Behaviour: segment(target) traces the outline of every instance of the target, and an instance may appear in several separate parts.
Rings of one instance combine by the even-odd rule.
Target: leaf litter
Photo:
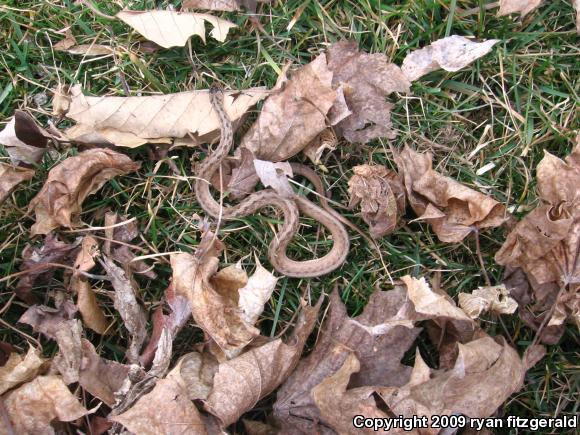
[[[429,285],[425,277],[403,276],[389,291],[375,289],[361,315],[350,317],[337,289],[329,295],[328,310],[310,354],[302,355],[326,299],[324,295],[313,305],[302,299],[291,331],[278,338],[261,335],[264,308],[269,304],[279,279],[255,259],[256,271],[249,277],[239,263],[220,268],[220,256],[228,246],[204,226],[194,253],[171,253],[172,279],[160,300],[151,301],[133,275],[156,280],[156,272],[136,256],[135,250],[148,251],[130,243],[140,236],[138,222],[111,212],[103,213],[105,237],[96,237],[97,228],[74,240],[61,229],[79,229],[83,201],[113,178],[139,170],[141,166],[120,151],[98,146],[68,158],[54,166],[29,208],[37,216],[30,235],[46,235],[41,246],[28,245],[23,251],[15,294],[30,306],[19,321],[56,343],[59,352],[47,360],[32,346],[24,356],[11,350],[0,369],[2,412],[8,423],[0,433],[55,433],[53,422],[76,422],[77,427],[99,427],[114,433],[222,433],[276,390],[268,425],[243,418],[244,426],[265,433],[356,433],[351,422],[356,414],[392,420],[394,416],[464,415],[472,418],[492,416],[507,399],[522,388],[526,371],[543,357],[545,350],[534,343],[521,358],[503,336],[487,336],[477,320],[488,311],[498,316],[519,310],[525,324],[537,330],[575,322],[580,327],[578,292],[578,193],[580,160],[577,147],[565,161],[547,153],[537,169],[541,203],[512,229],[495,260],[519,274],[518,286],[511,282],[459,294],[459,307],[443,288]],[[410,94],[411,82],[437,69],[456,72],[490,51],[497,40],[474,42],[454,34],[408,54],[400,67],[380,53],[364,53],[351,41],[337,42],[307,65],[281,75],[272,91],[257,88],[225,92],[225,110],[237,128],[250,108],[266,97],[257,119],[244,134],[226,172],[228,190],[234,198],[250,194],[259,181],[287,197],[292,196],[290,158],[302,151],[315,163],[342,141],[364,144],[377,138],[393,139],[397,134],[389,117],[398,94]],[[0,135],[13,164],[0,166],[0,199],[5,200],[18,184],[30,179],[50,145],[65,137],[74,143],[135,148],[150,143],[193,146],[216,140],[221,128],[207,90],[140,97],[84,96],[79,86],[55,89],[54,115],[68,117],[78,124],[57,135],[41,128],[26,112],[17,112]],[[373,239],[388,235],[402,225],[408,203],[418,219],[429,223],[441,242],[457,244],[473,233],[504,224],[510,219],[502,203],[434,170],[432,155],[406,148],[394,155],[397,171],[380,165],[357,165],[349,182],[350,208],[359,207]],[[205,39],[205,21],[214,25],[210,35],[222,42],[234,25],[211,15],[171,11],[122,11],[116,16],[162,47],[184,45],[192,34]],[[127,342],[117,361],[103,358],[87,330],[105,336],[118,321]],[[428,366],[417,348],[413,365],[402,362],[423,329],[440,355],[437,369]],[[216,10],[255,10],[256,2],[188,2],[183,7]],[[181,329],[193,324],[202,330],[203,339],[190,344],[186,353],[176,353],[175,340]],[[81,50],[70,31],[55,49],[68,51]],[[47,290],[53,273],[64,273],[67,288]],[[523,315],[524,306],[532,302],[541,323]],[[413,433],[439,433],[430,427]],[[108,289],[96,291],[95,279]],[[513,11],[530,13],[534,6]],[[99,404],[89,411],[85,403]]]

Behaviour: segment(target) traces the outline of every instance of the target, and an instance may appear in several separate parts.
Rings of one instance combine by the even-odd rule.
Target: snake
[[[219,120],[220,130],[220,139],[217,148],[203,160],[198,168],[194,185],[194,190],[198,203],[207,214],[216,219],[225,221],[242,218],[255,213],[261,209],[270,206],[276,207],[282,211],[284,218],[277,235],[271,239],[268,249],[268,259],[273,268],[279,273],[288,277],[303,278],[318,277],[329,273],[340,267],[345,261],[349,251],[349,236],[340,219],[340,215],[328,205],[319,177],[313,170],[303,165],[291,163],[293,171],[311,181],[321,198],[322,208],[301,195],[294,193],[287,197],[279,194],[272,189],[264,189],[253,193],[235,205],[225,206],[214,199],[211,193],[209,181],[220,167],[222,161],[229,153],[234,141],[232,123],[225,109],[223,90],[219,87],[212,87],[209,91],[211,106]],[[327,229],[332,236],[333,246],[327,254],[319,258],[300,261],[289,258],[286,253],[289,244],[298,230],[300,213],[315,220]]]

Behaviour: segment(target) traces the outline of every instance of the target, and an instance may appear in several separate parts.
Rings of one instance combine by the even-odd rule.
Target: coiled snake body
[[[302,196],[296,194],[289,198],[283,197],[270,188],[253,193],[237,205],[224,207],[211,196],[209,180],[219,168],[221,162],[228,154],[233,143],[233,127],[224,107],[224,95],[221,89],[211,88],[210,99],[213,109],[217,113],[221,128],[221,135],[219,144],[215,151],[205,159],[199,169],[194,188],[197,199],[204,211],[213,217],[227,220],[245,217],[267,206],[276,206],[283,212],[284,220],[277,236],[273,238],[269,246],[268,257],[271,264],[279,273],[291,277],[317,277],[328,273],[343,265],[349,250],[349,241],[348,234],[337,216],[337,213],[328,206],[325,200],[321,201],[325,209],[318,206]],[[328,229],[332,235],[333,248],[324,257],[303,261],[296,261],[287,257],[286,250],[292,238],[298,229],[300,212],[316,220]],[[309,179],[314,184],[317,191],[321,190],[322,186],[318,176],[310,169],[301,165],[292,164],[293,171]]]

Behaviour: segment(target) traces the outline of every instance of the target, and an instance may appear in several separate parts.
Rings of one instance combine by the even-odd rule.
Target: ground
[[[578,128],[579,79],[578,44],[571,1],[550,0],[522,21],[517,16],[497,18],[495,9],[484,9],[485,1],[308,1],[274,1],[272,6],[263,5],[258,18],[268,36],[254,29],[244,14],[222,14],[239,25],[225,43],[193,37],[189,46],[143,54],[134,49],[142,38],[119,21],[106,19],[71,1],[3,1],[0,7],[0,120],[5,123],[17,108],[25,109],[45,125],[50,118],[50,91],[60,83],[79,83],[91,95],[124,95],[124,81],[133,95],[201,89],[218,82],[231,89],[273,85],[281,69],[289,62],[306,64],[330,44],[348,37],[368,52],[385,53],[393,63],[400,64],[407,53],[440,38],[454,34],[482,39],[500,39],[492,52],[458,73],[434,72],[414,83],[411,95],[393,95],[393,120],[398,136],[390,145],[399,150],[405,145],[434,152],[435,169],[499,200],[520,218],[536,205],[535,168],[546,150],[562,158],[570,152]],[[138,218],[144,239],[151,252],[194,251],[200,233],[190,224],[193,214],[203,215],[192,192],[192,178],[175,178],[168,164],[155,165],[143,150],[127,150],[134,159],[145,161],[140,173],[116,178],[85,202],[81,219],[90,225],[102,225],[102,210],[109,209]],[[440,243],[427,225],[411,222],[379,241],[390,276],[396,279],[406,274],[429,277],[440,271],[442,287],[452,296],[485,284],[472,237],[459,244]],[[260,326],[265,335],[275,335],[285,329],[305,291],[314,299],[338,286],[351,315],[359,313],[375,288],[388,289],[391,281],[375,251],[359,236],[352,232],[352,249],[343,268],[316,280],[281,279]],[[558,346],[549,346],[547,357],[527,374],[525,388],[507,402],[497,415],[552,416],[577,414],[579,408],[580,363],[577,330],[570,325]],[[28,234],[34,218],[27,210],[28,201],[40,190],[49,169],[78,150],[64,147],[46,157],[33,180],[22,185],[0,209],[0,266],[3,277],[17,271],[23,247],[41,242]],[[319,170],[335,201],[348,204],[347,184],[353,165],[370,162],[395,168],[387,140],[378,140],[366,145],[340,144],[337,150],[326,155]],[[249,265],[253,252],[267,265],[266,252],[274,219],[263,214],[224,224],[222,236],[228,248],[223,265],[242,259]],[[0,339],[23,347],[31,330],[16,323],[26,306],[12,297],[13,280],[0,283]],[[120,47],[126,54],[92,59],[54,51],[50,48],[63,37],[62,30],[69,27],[79,43],[96,43]],[[481,322],[488,334],[509,336],[521,353],[535,335],[515,316],[485,317]],[[481,233],[481,250],[491,282],[500,282],[503,270],[492,258],[506,237],[505,228]],[[158,280],[138,279],[144,301],[158,301],[172,274],[167,257],[160,257],[156,266]],[[304,220],[301,235],[295,243],[294,255],[308,257],[328,245],[312,221]],[[180,2],[120,1],[96,3],[102,12],[113,15],[123,6],[138,9],[178,6]],[[204,158],[203,150],[187,149],[169,153],[184,177],[192,177],[191,162]],[[118,333],[100,341],[101,352],[112,358],[122,359],[124,342],[122,325],[117,323]],[[437,367],[437,352],[421,334],[417,348],[430,366]],[[198,332],[191,326],[178,336],[176,355],[184,353]],[[365,227],[355,211],[341,210],[353,223]],[[492,162],[495,166],[479,176],[478,169]],[[46,354],[56,351],[53,345],[43,341]],[[52,289],[60,286],[58,274],[49,284]],[[477,154],[469,155],[478,145],[486,143]],[[260,419],[260,406],[251,416]],[[408,354],[405,361],[412,362],[414,354]]]

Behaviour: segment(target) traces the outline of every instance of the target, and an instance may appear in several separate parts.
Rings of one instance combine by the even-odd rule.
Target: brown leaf
[[[327,67],[325,55],[320,55],[313,61],[295,71],[290,78],[284,84],[283,90],[270,96],[265,102],[258,118],[241,140],[241,147],[251,151],[256,158],[273,162],[278,162],[286,160],[300,152],[326,128],[326,118],[337,97],[337,93],[332,89],[332,73]],[[281,87],[283,83],[279,83],[277,87]],[[287,80],[284,76],[281,80]]]
[[[2,204],[16,187],[21,182],[30,180],[34,177],[35,171],[32,169],[22,168],[2,163],[0,163],[0,204]]]
[[[264,3],[271,1],[269,0],[185,0],[182,5],[183,8],[194,9],[203,9],[217,11],[240,11],[245,8],[249,12],[256,13],[257,2]]]
[[[52,114],[57,117],[63,117],[68,111],[70,107],[71,98],[70,93],[70,87],[67,85],[59,84],[54,91],[54,94],[52,102]]]
[[[306,340],[314,327],[321,304],[320,300],[314,307],[304,306],[300,314],[291,337],[285,342],[281,339],[277,339],[249,351],[233,359],[220,364],[213,379],[213,389],[204,403],[205,408],[220,419],[223,428],[239,420],[241,415],[254,407],[258,401],[273,391],[285,380],[295,367],[301,354]]]
[[[360,204],[363,219],[369,225],[371,236],[376,239],[393,232],[396,228],[400,218],[405,212],[406,205],[404,188],[396,173],[383,166],[360,165],[353,168],[354,174],[348,182],[350,195],[349,208],[352,208]]]
[[[489,311],[498,314],[509,314],[514,313],[518,306],[516,301],[509,297],[509,292],[503,284],[498,286],[482,287],[475,290],[471,293],[459,293],[458,296],[459,305],[471,319],[477,319],[481,314]]]
[[[505,207],[492,198],[469,188],[450,178],[443,176],[432,169],[432,157],[430,153],[420,154],[406,147],[396,159],[399,171],[403,178],[408,201],[420,220],[424,220],[430,224],[440,240],[444,242],[457,243],[474,231],[483,228],[499,226],[507,220]]]
[[[246,284],[238,290],[239,296],[239,306],[243,313],[243,319],[250,324],[255,324],[262,313],[265,305],[269,301],[279,279],[262,266],[257,258],[255,258],[256,268],[254,272],[249,278]]]
[[[54,308],[38,305],[31,306],[27,310],[20,318],[17,322],[27,324],[31,326],[35,332],[41,333],[52,340],[57,340],[57,334],[59,330],[69,328],[69,323],[76,312],[76,308],[73,303],[67,300],[58,308]]]
[[[278,391],[277,400],[274,406],[274,415],[283,428],[296,428],[306,433],[312,433],[320,428],[316,422],[320,420],[320,413],[312,398],[312,391],[314,387],[340,369],[350,354],[354,352],[361,365],[361,369],[352,379],[350,385],[354,387],[372,385],[397,386],[405,384],[409,378],[411,368],[401,364],[400,361],[419,333],[419,328],[412,328],[412,321],[406,317],[406,293],[403,287],[398,287],[388,292],[376,291],[371,297],[362,314],[354,318],[349,318],[337,292],[331,293],[329,318],[325,322],[314,351],[300,362],[295,370]]]
[[[110,420],[120,423],[131,432],[144,435],[169,434],[207,434],[202,416],[190,399],[187,380],[182,377],[183,363],[187,360],[186,356],[179,361],[175,368],[170,371],[167,377],[158,381],[152,391],[142,397],[129,409],[121,414],[110,417]]]
[[[136,285],[123,269],[114,264],[112,260],[103,255],[99,261],[106,272],[114,289],[114,305],[123,320],[125,326],[129,332],[130,336],[129,344],[126,355],[129,362],[137,365],[141,348],[146,338],[147,334],[146,324],[147,322],[146,315],[144,310],[137,300],[137,292]]]
[[[236,294],[234,299],[231,289],[222,291],[211,284],[210,279],[217,271],[219,261],[217,257],[223,246],[210,231],[202,235],[202,240],[194,255],[183,253],[171,255],[171,263],[176,294],[184,296],[188,299],[194,320],[203,331],[210,336],[226,355],[234,356],[256,336],[259,335],[259,331],[242,319]]]
[[[384,100],[393,92],[409,93],[410,83],[397,65],[388,62],[387,57],[381,53],[370,54],[358,51],[356,41],[341,41],[330,46],[327,52],[328,68],[332,73],[332,85],[341,87],[348,107],[352,114],[336,125],[336,131],[350,142],[366,143],[378,137],[394,138],[396,134],[392,127],[390,116],[392,105]]]
[[[54,358],[52,364],[55,369],[61,374],[64,382],[68,385],[72,383],[78,382],[82,355],[81,341],[82,337],[82,326],[80,321],[76,319],[72,319],[62,323],[62,327],[58,328],[55,332],[55,338],[59,348],[59,352]]]
[[[294,192],[288,180],[288,177],[292,177],[292,169],[289,162],[285,162],[273,163],[269,161],[254,159],[254,166],[257,175],[262,183],[266,187],[271,187],[280,195],[289,198],[294,194]]]
[[[334,151],[338,144],[338,139],[332,128],[327,128],[319,134],[303,149],[303,153],[316,165],[321,164],[321,160],[322,154],[326,151]]]
[[[39,376],[30,382],[6,394],[3,399],[14,433],[21,434],[38,434],[47,435],[56,433],[51,426],[51,422],[55,421],[71,422],[90,413],[79,402],[77,398],[70,392],[59,376]],[[5,426],[0,426],[0,434],[6,435],[10,433]]]
[[[49,141],[54,137],[37,125],[35,120],[25,112],[16,109],[14,116],[0,133],[0,144],[4,145],[8,153],[13,164],[16,165],[21,162],[33,165],[39,163],[46,151]]]
[[[403,61],[401,69],[409,81],[414,81],[431,72],[440,69],[453,72],[462,69],[474,61],[490,52],[492,48],[499,40],[488,40],[481,42],[474,42],[464,37],[456,35],[452,35],[438,40],[423,48],[413,51],[407,55]]]
[[[9,390],[33,379],[46,367],[45,360],[43,359],[39,350],[32,347],[30,347],[24,358],[16,353],[11,353],[7,362],[2,366],[0,366],[0,396]]]
[[[80,85],[71,89],[72,100],[67,116],[79,123],[65,132],[71,140],[92,144],[96,143],[130,147],[136,147],[149,142],[162,143],[172,143],[174,138],[194,139],[195,145],[213,140],[218,136],[220,128],[219,120],[210,103],[208,91],[196,91],[150,96],[120,97],[93,97],[83,95]],[[263,88],[254,88],[241,91],[225,91],[224,106],[231,120],[238,121],[250,108],[267,95]]]
[[[135,11],[123,10],[115,16],[130,26],[146,38],[165,48],[177,46],[184,46],[189,38],[194,35],[198,35],[205,43],[205,22],[209,22],[213,27],[210,36],[219,41],[224,42],[230,29],[237,26],[229,21],[207,14],[200,14],[167,10]]]
[[[543,0],[499,0],[499,10],[497,15],[500,16],[508,15],[514,13],[520,13],[523,17],[539,7]]]
[[[73,157],[68,158],[50,170],[47,180],[38,195],[30,202],[29,209],[35,211],[36,221],[31,230],[32,235],[47,234],[52,230],[61,226],[72,228],[76,223],[82,204],[86,197],[96,192],[109,180],[118,175],[129,173],[138,169],[140,164],[134,162],[127,156],[108,149],[92,149],[83,152]]]
[[[22,253],[23,261],[20,267],[20,272],[27,271],[29,272],[21,278],[20,278],[15,288],[15,292],[18,297],[30,304],[34,304],[36,300],[35,296],[31,293],[32,287],[37,279],[42,278],[44,282],[48,282],[55,267],[48,264],[51,263],[62,263],[66,264],[73,259],[77,248],[80,243],[80,238],[71,244],[60,241],[55,233],[50,233],[45,238],[43,245],[39,248],[28,245],[24,248]]]

